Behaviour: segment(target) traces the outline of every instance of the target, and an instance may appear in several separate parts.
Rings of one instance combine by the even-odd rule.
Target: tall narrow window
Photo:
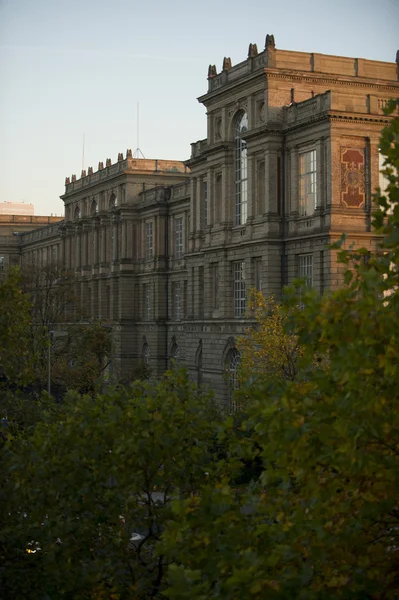
[[[208,185],[207,180],[204,180],[202,186],[202,206],[203,226],[207,228],[208,222]]]
[[[306,285],[311,288],[313,284],[313,256],[309,254],[306,255],[300,255],[299,258],[299,274],[298,272],[299,277],[305,279]]]
[[[4,268],[4,256],[0,256],[0,270],[3,270]]]
[[[236,348],[232,348],[229,352],[227,358],[227,365],[229,381],[229,390],[230,412],[232,413],[237,411],[240,407],[234,397],[234,391],[239,389],[238,370],[241,360],[240,353]]]
[[[181,316],[181,293],[180,282],[175,282],[172,284],[173,306],[173,319],[177,321],[180,320]]]
[[[179,218],[175,218],[174,225],[175,223],[175,257],[177,258],[181,258],[183,254],[183,218],[181,217],[177,217]]]
[[[246,299],[245,276],[245,261],[233,262],[234,289],[234,314],[236,318],[241,317],[245,315],[246,307]]]
[[[146,230],[146,242],[145,250],[146,259],[150,261],[153,257],[153,223],[151,222],[146,222],[145,226]]]
[[[198,316],[203,318],[204,314],[204,294],[205,290],[204,289],[205,285],[204,276],[204,267],[200,266],[198,270]]]
[[[186,318],[187,318],[188,314],[188,281],[186,280],[184,280],[183,287],[183,317]]]
[[[257,258],[254,262],[255,274],[255,287],[258,291],[262,291],[263,282],[262,279],[262,260],[261,258]]]
[[[317,207],[317,178],[316,151],[314,150],[313,150],[300,154],[300,188],[299,209],[300,215],[304,216],[313,214],[314,211]]]
[[[215,263],[211,265],[212,280],[212,299],[213,309],[215,310],[219,309],[219,267],[218,263]]]
[[[146,283],[145,285],[144,283],[144,318],[146,321],[150,321],[151,319],[152,305],[151,288],[151,284],[150,283]]]
[[[235,225],[242,225],[246,223],[247,219],[248,184],[247,173],[248,168],[247,159],[247,144],[244,138],[245,134],[248,130],[248,118],[246,112],[239,115],[236,123],[235,138],[236,149],[235,162],[235,196],[236,200],[235,205]]]

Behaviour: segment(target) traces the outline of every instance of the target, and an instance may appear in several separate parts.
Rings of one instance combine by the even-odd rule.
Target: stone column
[[[235,212],[235,196],[231,195],[231,199],[230,196],[231,184],[228,179],[229,173],[229,169],[225,162],[222,166],[222,177],[221,194],[221,198],[216,199],[219,205],[217,210],[219,213],[219,222],[224,223],[228,222],[231,218],[233,207]],[[229,211],[229,204],[231,207]],[[216,206],[215,209],[216,212]]]

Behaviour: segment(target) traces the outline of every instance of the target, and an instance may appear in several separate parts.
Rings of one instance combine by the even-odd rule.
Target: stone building
[[[300,275],[321,293],[342,285],[342,270],[330,245],[346,233],[349,242],[372,249],[377,239],[371,228],[372,192],[378,185],[385,186],[380,177],[379,135],[388,118],[382,111],[389,98],[399,97],[399,55],[396,64],[276,49],[273,36],[267,35],[264,49],[259,53],[256,44],[250,44],[247,59],[235,66],[225,57],[220,74],[212,64],[208,72],[208,91],[198,99],[207,109],[207,138],[192,144],[191,157],[186,162],[134,159],[129,151],[113,165],[110,159],[76,178],[65,179],[65,221],[49,229],[46,241],[38,231],[20,236],[21,260],[29,260],[45,249],[46,260],[57,259],[76,271],[79,278],[82,305],[91,317],[109,321],[113,328],[115,368],[128,373],[140,359],[148,363],[157,375],[174,361],[187,367],[193,379],[214,389],[219,400],[229,403],[229,389],[225,374],[233,381],[239,357],[234,340],[247,328],[246,300],[249,287],[279,295],[283,286]]]

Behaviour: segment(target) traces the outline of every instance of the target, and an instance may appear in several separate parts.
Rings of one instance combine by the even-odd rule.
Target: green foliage
[[[70,396],[57,415],[48,414],[29,438],[9,441],[5,464],[10,477],[8,483],[8,526],[1,534],[2,564],[0,571],[0,597],[5,598],[73,598],[151,598],[157,596],[164,585],[168,561],[162,554],[156,554],[156,547],[166,523],[171,517],[171,498],[185,498],[196,494],[207,479],[212,476],[212,455],[209,448],[209,440],[214,434],[218,419],[209,396],[197,393],[183,372],[172,371],[166,374],[157,387],[139,381],[127,389],[117,389],[95,398]],[[25,552],[30,541],[38,542],[41,550],[33,554]],[[145,537],[138,543],[129,543],[131,532],[139,532]],[[126,527],[121,522],[121,514],[125,517]]]
[[[21,275],[18,268],[11,268],[4,279],[0,279],[0,304],[1,308],[0,317],[0,373],[3,385],[10,387],[17,387],[30,381],[32,377],[32,362],[33,358],[30,352],[30,342],[29,329],[31,305],[27,296],[21,289]]]
[[[399,368],[398,254],[399,250],[399,118],[395,117],[383,133],[381,148],[386,156],[386,171],[390,184],[386,193],[376,192],[374,225],[382,236],[380,249],[366,264],[362,259],[367,250],[342,251],[341,258],[348,265],[347,286],[332,294],[319,297],[311,291],[303,293],[304,310],[289,318],[287,333],[294,331],[303,350],[300,367],[307,371],[306,379],[275,379],[255,384],[245,392],[252,398],[248,408],[248,418],[241,423],[242,432],[251,431],[251,437],[232,438],[226,457],[219,465],[219,481],[203,490],[200,498],[189,499],[175,507],[176,520],[169,525],[163,541],[175,563],[170,569],[168,597],[172,599],[191,598],[302,599],[396,599],[399,595],[399,412],[398,408]],[[239,458],[251,454],[262,458],[264,469],[258,481],[241,494],[233,488],[231,474]],[[328,354],[327,369],[311,369],[314,357]],[[298,300],[296,287],[287,291],[287,315]],[[397,100],[390,107],[391,112],[399,107]]]

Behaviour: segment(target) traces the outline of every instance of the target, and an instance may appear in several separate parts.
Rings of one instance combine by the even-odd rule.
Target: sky
[[[63,203],[59,197],[64,191],[65,177],[75,173],[80,176],[84,143],[84,169],[93,166],[96,172],[98,163],[109,158],[116,162],[118,153],[139,147],[146,158],[187,160],[190,154],[190,143],[206,137],[206,118],[204,108],[196,98],[206,92],[208,64],[216,64],[219,73],[224,56],[231,56],[233,65],[246,59],[249,43],[257,43],[259,51],[263,50],[266,33],[274,35],[277,48],[373,59],[394,62],[399,43],[399,0],[286,0],[282,1],[254,0],[247,2],[212,0],[145,0],[0,0],[0,201],[34,203],[36,215],[63,214]],[[139,102],[139,137],[137,129],[137,106]]]

